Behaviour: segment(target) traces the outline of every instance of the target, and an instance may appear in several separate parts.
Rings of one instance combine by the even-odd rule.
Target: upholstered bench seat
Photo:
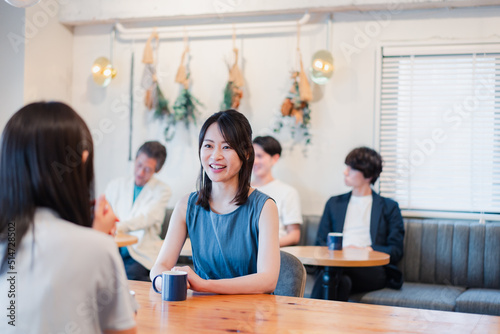
[[[457,298],[455,311],[459,312],[472,313],[477,313],[493,315],[500,316],[500,290],[488,289],[481,289],[473,288],[467,290]]]
[[[363,294],[352,296],[352,300],[366,303],[397,306],[494,315],[500,315],[500,223],[490,222],[483,224],[473,221],[462,221],[427,219],[405,219],[405,231],[404,256],[399,266],[403,273],[404,283],[401,290],[384,289]]]
[[[350,301],[381,305],[405,307],[446,311],[455,311],[456,300],[466,289],[462,287],[417,283],[406,282],[400,290],[395,290],[387,288],[363,294],[354,295],[350,297]]]

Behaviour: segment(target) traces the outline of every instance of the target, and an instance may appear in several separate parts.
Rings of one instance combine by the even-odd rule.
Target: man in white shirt
[[[272,197],[276,202],[278,208],[280,231],[279,238],[280,247],[295,245],[300,241],[300,226],[303,221],[300,206],[300,200],[298,192],[291,186],[279,180],[275,179],[272,174],[272,168],[278,161],[281,155],[282,148],[279,142],[274,138],[270,136],[261,136],[255,138],[253,141],[255,153],[255,159],[253,169],[252,187],[256,188],[260,191]]]
[[[366,147],[360,147],[350,151],[345,160],[346,168],[344,172],[344,181],[347,186],[352,187],[352,192],[332,197],[327,202],[321,219],[316,241],[317,245],[325,246],[327,242],[327,236],[329,232],[343,232],[343,248],[363,248],[383,252],[390,255],[390,264],[383,267],[349,268],[344,269],[338,285],[338,300],[347,301],[350,292],[365,292],[380,289],[385,287],[400,288],[402,281],[402,277],[397,265],[403,255],[404,225],[398,203],[391,199],[380,196],[372,190],[371,185],[375,183],[382,171],[382,157],[373,149]],[[322,298],[323,295],[321,273],[313,287],[312,298]]]
[[[153,265],[159,252],[161,241],[159,236],[166,211],[167,204],[171,195],[170,188],[154,176],[162,167],[166,159],[167,153],[165,147],[157,141],[151,141],[143,144],[139,149],[136,156],[133,177],[119,178],[110,182],[104,193],[115,214],[119,219],[117,226],[117,233],[128,233],[138,237],[138,243],[134,245],[120,248],[120,253],[123,259],[128,279],[136,280],[149,281],[149,272]]]

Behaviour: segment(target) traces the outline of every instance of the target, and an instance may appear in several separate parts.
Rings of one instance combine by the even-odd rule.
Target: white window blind
[[[385,162],[380,181],[381,195],[396,199],[402,209],[450,211],[459,212],[500,212],[500,46],[488,44],[449,48],[439,47],[412,48],[408,47],[384,48],[382,54],[380,114],[380,150]]]

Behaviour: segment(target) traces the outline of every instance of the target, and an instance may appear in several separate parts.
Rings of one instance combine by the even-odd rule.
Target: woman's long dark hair
[[[199,157],[207,129],[212,124],[217,123],[220,130],[225,140],[236,152],[239,158],[243,163],[238,175],[238,188],[233,202],[238,205],[242,205],[247,202],[253,164],[255,156],[252,141],[252,129],[246,117],[242,114],[235,110],[231,110],[221,111],[214,114],[205,121],[200,131],[199,138]],[[209,201],[211,194],[212,186],[212,182],[201,166],[198,182],[198,199],[196,204],[201,206],[209,211]]]
[[[40,102],[27,105],[14,114],[4,128],[0,146],[0,184],[2,188],[0,192],[0,242],[6,242],[15,235],[15,249],[17,250],[23,238],[33,223],[36,207],[44,207],[52,209],[63,219],[82,226],[90,227],[92,223],[91,202],[94,196],[93,187],[93,146],[91,134],[84,121],[71,107],[59,102]],[[5,248],[7,253],[2,254],[0,272],[5,269],[9,246]],[[89,152],[86,162],[82,163],[82,154],[85,150]]]

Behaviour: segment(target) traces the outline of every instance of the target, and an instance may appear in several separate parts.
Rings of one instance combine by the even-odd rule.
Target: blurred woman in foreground
[[[99,199],[93,212],[93,144],[90,132],[83,120],[75,111],[65,104],[56,102],[40,102],[27,105],[14,114],[3,131],[0,149],[0,183],[2,187],[0,194],[0,250],[1,254],[0,283],[3,305],[15,305],[14,323],[9,323],[2,332],[18,330],[16,333],[102,333],[136,333],[134,307],[129,291],[123,265],[113,238],[109,234],[114,230],[116,218],[103,196]],[[15,285],[14,295],[5,293]]]

